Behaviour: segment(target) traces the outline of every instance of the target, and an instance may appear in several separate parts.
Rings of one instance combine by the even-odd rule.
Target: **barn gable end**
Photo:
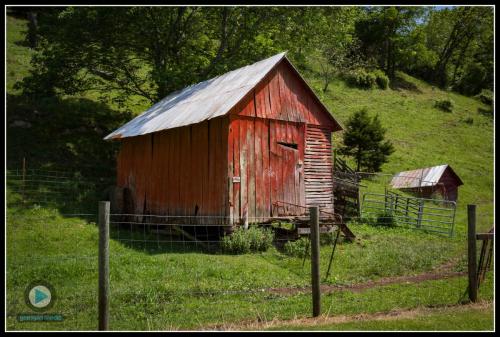
[[[230,118],[228,166],[230,206],[229,213],[236,217],[247,218],[251,221],[279,215],[304,214],[309,206],[318,205],[325,211],[333,212],[333,192],[331,132],[341,128],[290,63],[284,58],[264,77],[260,83],[231,110]]]

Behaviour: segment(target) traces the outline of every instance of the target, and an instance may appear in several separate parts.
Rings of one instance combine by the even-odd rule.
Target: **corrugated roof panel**
[[[447,164],[437,166],[401,172],[397,173],[392,179],[391,184],[393,188],[407,188],[424,187],[433,186],[437,184],[448,166]]]
[[[151,107],[143,113],[108,135],[104,139],[122,138],[142,135],[167,129],[189,125],[224,115],[234,106],[254,87],[264,78],[275,65],[285,57],[285,53],[280,53],[269,58],[235,70],[222,75],[194,85],[173,93]]]

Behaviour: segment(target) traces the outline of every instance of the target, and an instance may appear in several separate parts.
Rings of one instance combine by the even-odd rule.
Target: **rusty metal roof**
[[[125,138],[193,124],[221,116],[226,114],[260,82],[282,59],[286,59],[285,51],[271,57],[202,82],[184,88],[169,95],[138,116],[105,137],[105,140]],[[343,127],[329,114],[328,115],[337,125],[340,131]],[[328,110],[311,89],[311,91],[323,107]],[[308,85],[301,75],[297,72],[298,76]]]
[[[110,139],[137,136],[172,128],[193,124],[224,115],[234,106],[262,80],[276,64],[286,56],[284,52],[255,63],[229,72],[214,78],[189,86],[166,97],[135,118],[105,137],[106,140]]]
[[[446,170],[450,169],[452,173],[456,176],[458,182],[458,186],[464,184],[448,164],[431,167],[401,172],[397,173],[391,180],[391,184],[393,188],[410,188],[427,187],[436,185],[439,181]]]

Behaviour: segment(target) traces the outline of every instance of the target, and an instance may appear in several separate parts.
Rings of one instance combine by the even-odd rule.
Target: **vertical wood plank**
[[[265,118],[267,117],[266,110],[266,104],[265,99],[266,93],[265,88],[266,90],[266,85],[265,81],[262,81],[255,89],[255,115],[256,117]]]
[[[263,203],[262,212],[262,216],[267,217],[271,216],[271,193],[270,170],[270,162],[269,157],[270,153],[269,144],[269,127],[270,123],[269,120],[262,120],[261,129],[261,143],[262,169],[262,185],[261,192],[263,196],[262,205]]]
[[[203,170],[204,166],[203,157],[203,152],[204,141],[203,137],[204,133],[203,130],[206,126],[202,123],[192,125],[191,159],[192,167],[192,198],[193,215],[195,215],[195,211],[197,207],[196,215],[200,215],[202,211],[201,209],[203,201]]]
[[[289,108],[290,106],[288,94],[288,91],[284,82],[283,73],[283,68],[279,67],[277,69],[277,78],[279,91],[280,107],[281,108],[279,112],[280,118],[282,120],[286,121],[290,121],[292,120],[290,114]]]
[[[269,118],[277,119],[281,119],[281,114],[280,116],[281,108],[281,104],[279,86],[279,78],[278,78],[276,69],[270,73],[269,90],[269,92],[271,112],[271,117]]]
[[[259,218],[259,222],[264,215],[264,201],[265,187],[263,182],[264,180],[262,144],[262,135],[264,128],[264,122],[261,118],[256,118],[254,123],[255,127],[255,135],[254,142],[255,140],[254,150],[255,156],[254,160],[255,164],[255,168],[254,172],[255,178],[255,216]]]
[[[248,217],[248,175],[247,177],[248,171],[248,144],[247,140],[249,131],[247,124],[247,120],[243,119],[239,119],[240,133],[240,137],[241,141],[240,148],[240,186],[240,199],[241,217],[243,218]]]
[[[172,161],[173,159],[173,169],[174,171],[172,183],[172,197],[173,215],[177,215],[181,214],[180,199],[180,171],[182,167],[180,159],[180,133],[179,128],[174,128],[176,129],[172,129],[173,133],[173,143],[174,149],[173,156]]]
[[[277,130],[276,126],[277,122],[274,120],[269,120],[269,132],[270,164],[270,176],[271,190],[271,194],[272,216],[277,216],[277,208],[275,204],[279,200],[278,191],[278,157],[276,139],[277,135],[276,134]]]
[[[200,149],[200,169],[202,176],[202,183],[201,188],[202,202],[200,206],[200,215],[208,215],[208,209],[209,197],[208,193],[209,183],[209,123],[210,122],[206,121],[202,123],[200,130],[200,142],[201,140]]]
[[[233,223],[234,215],[234,193],[233,189],[234,189],[232,180],[234,172],[234,131],[233,133],[234,124],[229,120],[228,127],[228,138],[227,136],[228,148],[227,154],[228,158],[227,173],[228,202],[229,200],[228,209],[228,216],[231,223]]]
[[[306,145],[305,142],[306,124],[302,123],[300,127],[299,136],[299,163],[301,164],[300,171],[300,177],[299,181],[300,185],[299,187],[300,191],[300,205],[305,206],[306,206],[305,191],[305,174],[304,167],[305,169],[304,158],[305,149]]]
[[[216,215],[217,210],[216,209],[217,202],[216,199],[216,174],[216,164],[217,156],[216,158],[217,144],[217,134],[219,130],[218,125],[218,120],[214,119],[209,120],[209,175],[207,195],[208,195],[208,203],[207,203],[209,215]]]
[[[163,163],[165,170],[163,173],[162,194],[163,196],[162,200],[162,204],[163,214],[168,215],[169,213],[169,206],[170,206],[168,197],[170,188],[169,184],[170,168],[170,153],[171,149],[170,142],[170,130],[166,130],[166,131],[163,135],[163,143],[164,149],[162,152],[164,155]]]
[[[220,158],[218,167],[219,177],[219,184],[221,192],[219,196],[220,204],[220,215],[226,217],[228,216],[229,207],[228,196],[228,154],[228,141],[229,121],[228,117],[225,116],[220,118],[219,147],[219,158]],[[226,219],[222,219],[224,224],[226,221]]]
[[[292,78],[293,74],[292,74],[290,69],[283,66],[286,64],[282,64],[282,74],[284,85],[284,89],[286,90],[287,104],[287,109],[289,117],[289,121],[298,122],[300,121],[300,116],[298,115],[298,111],[296,102],[296,98],[294,90]]]
[[[278,183],[278,197],[280,201],[286,202],[286,197],[284,189],[286,178],[285,180],[286,173],[286,169],[285,171],[283,163],[285,159],[282,147],[279,143],[276,147],[277,151],[277,161]],[[286,131],[283,126],[283,123],[278,122],[276,125],[277,131],[277,141],[283,141],[284,136],[286,140]],[[286,209],[288,206],[283,207]]]
[[[247,176],[248,182],[248,217],[252,218],[256,216],[256,206],[255,183],[255,162],[256,158],[255,153],[255,135],[254,120],[247,120],[247,129],[248,129],[246,141],[248,148]]]
[[[231,122],[234,135],[233,136],[233,164],[234,162],[233,169],[233,177],[240,177],[240,120],[236,119]],[[241,180],[238,184],[238,182],[232,182],[233,188],[233,198],[235,217],[240,218],[241,217],[240,202],[240,194]]]

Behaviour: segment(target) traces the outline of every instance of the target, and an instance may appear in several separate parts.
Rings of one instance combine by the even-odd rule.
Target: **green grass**
[[[267,330],[278,330],[282,331],[287,330],[332,331],[493,331],[494,328],[492,304],[485,307],[449,307],[427,310],[416,314],[415,317],[407,318],[369,319],[355,320],[349,322],[332,324],[302,325],[285,325],[273,327]]]
[[[111,329],[199,329],[222,323],[235,324],[242,320],[265,318],[290,319],[296,316],[307,317],[310,312],[310,294],[279,295],[260,290],[271,287],[302,287],[310,284],[309,261],[302,269],[302,259],[287,256],[274,248],[264,253],[229,255],[220,253],[208,254],[195,249],[153,244],[132,246],[114,239],[110,242],[111,308]],[[7,235],[9,239],[7,248],[8,324],[9,329],[94,329],[96,324],[97,262],[98,231],[94,223],[77,218],[61,217],[57,211],[44,208],[28,210],[9,207],[7,217]],[[341,285],[379,279],[386,276],[409,275],[432,269],[456,254],[461,248],[461,240],[445,239],[428,234],[399,228],[383,230],[360,224],[354,228],[362,243],[341,243],[337,248],[332,275],[325,283]],[[417,284],[397,284],[368,289],[360,293],[341,291],[323,296],[323,309],[332,315],[382,311],[397,308],[411,308],[428,305],[456,304],[466,288],[467,282],[465,276],[447,280],[429,281]],[[26,286],[34,279],[44,279],[55,287],[58,299],[50,312],[63,314],[67,319],[61,323],[20,323],[15,321],[16,314],[29,312],[23,301],[23,293]],[[331,251],[329,246],[321,246],[321,270],[324,277]],[[482,289],[481,299],[492,299],[492,278],[490,274]],[[120,230],[120,238],[125,238],[130,233],[126,230]],[[142,237],[142,232],[135,232],[136,239]],[[111,236],[117,238],[118,233],[113,232]],[[459,264],[457,270],[463,269],[463,264]]]

